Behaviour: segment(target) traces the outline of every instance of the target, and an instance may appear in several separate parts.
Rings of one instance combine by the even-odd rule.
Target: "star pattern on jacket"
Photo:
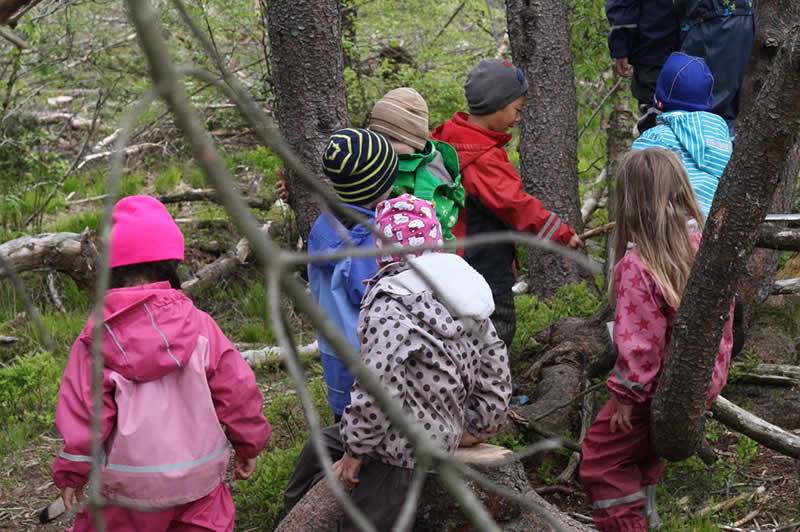
[[[637,403],[651,399],[657,388],[662,368],[666,358],[672,329],[677,311],[668,304],[660,287],[639,256],[635,246],[618,262],[614,270],[614,279],[617,298],[613,335],[614,343],[618,354],[616,366],[607,383],[609,390],[619,397]],[[724,327],[719,350],[715,358],[715,367],[707,398],[707,406],[718,395],[725,383],[729,367],[732,342],[732,320],[730,316]],[[693,233],[695,247],[699,246],[701,233]]]

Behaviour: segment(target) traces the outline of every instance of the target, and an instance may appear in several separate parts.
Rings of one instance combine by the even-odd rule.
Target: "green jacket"
[[[409,193],[419,198],[432,201],[442,228],[442,233],[445,240],[455,239],[451,230],[457,221],[460,209],[464,208],[465,192],[461,182],[458,159],[455,149],[447,143],[428,139],[422,152],[399,155],[398,174],[393,186],[393,196]]]

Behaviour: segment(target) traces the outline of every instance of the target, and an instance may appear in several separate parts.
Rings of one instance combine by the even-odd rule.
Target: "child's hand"
[[[344,484],[347,488],[351,488],[359,483],[358,474],[362,462],[362,458],[355,458],[345,453],[341,459],[333,464],[333,471]]]
[[[610,421],[610,430],[612,433],[616,432],[618,427],[623,432],[628,432],[632,430],[631,418],[634,404],[627,401],[622,401],[617,398],[617,409]]]
[[[234,459],[234,475],[236,479],[242,480],[246,480],[252,475],[256,468],[257,462],[257,457],[247,459],[236,455]]]
[[[458,446],[461,447],[470,447],[478,444],[483,443],[484,439],[479,438],[475,436],[468,432],[464,432]]]
[[[70,510],[74,503],[76,498],[78,502],[82,502],[84,497],[83,492],[83,485],[79,488],[65,487],[62,491],[62,497],[64,501],[64,504],[67,510]]]
[[[276,169],[276,173],[279,179],[276,184],[275,189],[277,195],[282,201],[287,202],[289,197],[289,194],[286,181],[286,177],[281,168]]]
[[[584,242],[580,239],[578,235],[573,235],[567,245],[569,248],[574,249],[583,248],[584,246]]]
[[[626,56],[621,58],[615,58],[615,69],[617,74],[622,77],[632,77],[633,73],[632,69]]]

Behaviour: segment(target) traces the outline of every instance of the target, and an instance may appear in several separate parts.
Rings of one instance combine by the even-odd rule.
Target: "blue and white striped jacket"
[[[633,144],[632,149],[637,150],[649,148],[663,148],[671,150],[680,156],[686,170],[702,214],[707,218],[717,186],[732,153],[732,147],[726,122],[720,116],[707,112],[670,111],[659,115],[656,126],[645,131]]]

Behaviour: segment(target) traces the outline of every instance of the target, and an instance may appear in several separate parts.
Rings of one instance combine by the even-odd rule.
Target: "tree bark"
[[[800,35],[800,27],[794,26],[782,44],[768,78],[742,123],[740,139],[722,178],[710,213],[699,251],[678,312],[664,369],[652,406],[651,425],[651,444],[659,455],[671,460],[684,460],[695,452],[703,438],[702,423],[706,396],[716,359],[708,354],[717,352],[723,326],[728,319],[731,297],[744,272],[743,259],[749,258],[754,248],[758,227],[769,209],[773,194],[783,174],[787,154],[800,130],[800,55],[800,49],[793,44]]]
[[[632,126],[634,119],[633,113],[629,110],[627,102],[621,102],[615,105],[611,113],[607,130],[606,156],[608,173],[608,198],[607,203],[608,221],[613,223],[616,219],[615,204],[616,199],[615,186],[616,177],[625,154],[630,152],[633,140]],[[613,277],[613,267],[615,262],[614,251],[614,232],[610,231],[606,237],[605,256],[605,282],[604,291],[607,291],[610,282]]]
[[[340,0],[271,0],[266,3],[268,14],[268,31],[270,42],[270,60],[276,95],[276,114],[281,134],[308,168],[320,174],[321,156],[328,138],[333,131],[347,126],[348,119],[343,69],[344,61],[341,34]],[[311,193],[292,171],[287,171],[287,182],[291,205],[295,212],[299,233],[305,241],[313,223],[320,212],[320,207]]]
[[[541,200],[543,204],[579,233],[583,231],[577,175],[577,108],[570,40],[570,30],[566,2],[555,0],[532,2],[521,0],[506,0],[509,37],[514,61],[524,71],[529,84],[528,98],[522,112],[519,147],[521,172],[525,191]],[[590,274],[563,257],[532,248],[527,250],[529,277],[533,290],[538,296],[549,297],[564,283],[585,280],[594,287]]]
[[[785,40],[792,25],[800,19],[800,2],[795,2],[780,0],[760,0],[755,11],[756,32],[754,44],[744,83],[742,99],[744,113],[751,106],[762,87],[780,45]],[[779,252],[758,249],[748,261],[745,277],[738,283],[738,292],[744,306],[744,321],[746,331],[758,309],[770,294],[777,264]],[[771,213],[790,213],[796,189],[798,169],[800,171],[800,145],[795,145],[788,156],[781,181],[774,195]]]

